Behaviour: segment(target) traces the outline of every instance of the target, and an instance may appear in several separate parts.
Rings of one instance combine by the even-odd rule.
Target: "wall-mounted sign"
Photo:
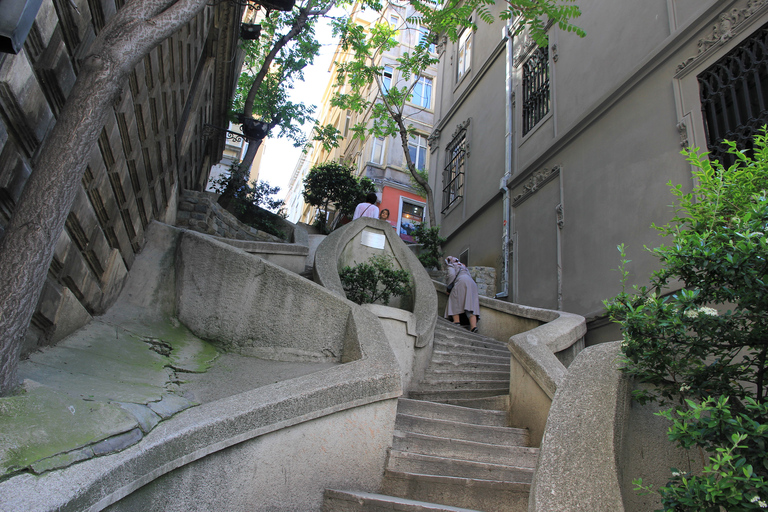
[[[386,235],[373,232],[374,231],[363,230],[361,244],[375,249],[385,249]]]

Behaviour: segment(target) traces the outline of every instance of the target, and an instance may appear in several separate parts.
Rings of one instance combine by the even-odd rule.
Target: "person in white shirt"
[[[378,219],[380,214],[379,209],[376,205],[378,199],[376,193],[369,193],[366,197],[365,202],[359,203],[356,207],[353,217],[353,221],[361,217],[369,217]]]

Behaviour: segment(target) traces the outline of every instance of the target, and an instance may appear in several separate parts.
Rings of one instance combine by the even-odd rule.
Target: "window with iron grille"
[[[702,112],[705,125],[706,139],[711,158],[719,160],[726,168],[734,163],[735,158],[727,153],[728,146],[723,143],[724,140],[736,141],[738,149],[751,151],[753,137],[763,125],[768,124],[768,25],[765,25],[698,76]]]
[[[444,187],[443,190],[443,206],[442,213],[449,209],[455,202],[463,196],[463,190],[467,150],[466,130],[462,130],[454,139],[448,147],[447,151],[448,163],[444,169],[443,178]]]
[[[550,110],[550,94],[548,48],[538,47],[523,65],[523,77],[522,81],[523,99],[522,115],[523,119],[523,135],[527,134]]]

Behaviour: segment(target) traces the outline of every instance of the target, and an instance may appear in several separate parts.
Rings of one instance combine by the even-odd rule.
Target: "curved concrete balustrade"
[[[587,348],[578,355],[559,384],[549,414],[529,501],[529,511],[536,512],[584,511],[590,512],[652,511],[659,507],[658,495],[640,495],[633,490],[632,480],[641,476],[645,485],[651,484],[656,488],[665,485],[670,477],[670,468],[674,467],[684,471],[702,467],[698,451],[686,451],[675,448],[665,435],[670,423],[654,414],[659,409],[653,405],[642,406],[631,402],[632,382],[619,371],[621,354],[619,342],[610,342]]]
[[[510,427],[529,428],[532,446],[538,446],[542,439],[549,409],[557,387],[566,373],[566,367],[584,347],[583,337],[586,332],[586,320],[581,316],[564,312],[525,306],[480,296],[481,313],[478,325],[481,333],[507,343],[512,354],[510,368],[510,392],[509,403]],[[440,311],[444,311],[447,296],[445,284],[433,280],[433,285],[439,292]]]
[[[119,304],[134,323],[145,308],[160,316],[171,310],[197,335],[228,350],[289,360],[337,361],[343,363],[297,378],[281,381],[194,407],[161,422],[138,443],[122,451],[35,476],[25,473],[0,482],[0,510],[163,510],[319,510],[325,487],[378,488],[394,426],[397,397],[402,394],[399,365],[376,316],[311,282],[205,235],[153,223],[147,234],[150,241],[133,269],[141,268],[140,258],[153,258],[142,276],[130,274]]]
[[[360,218],[334,231],[323,240],[316,250],[314,270],[315,280],[339,297],[346,297],[339,276],[339,269],[366,261],[373,256],[384,254],[392,257],[396,265],[410,272],[412,276],[412,296],[391,301],[392,307],[375,305],[367,307],[376,314],[387,327],[386,333],[401,365],[404,390],[408,390],[411,382],[418,382],[431,358],[432,344],[437,316],[437,297],[432,281],[418,259],[409,249],[388,222],[370,218]]]

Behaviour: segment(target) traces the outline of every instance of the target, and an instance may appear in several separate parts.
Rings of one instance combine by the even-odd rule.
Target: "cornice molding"
[[[561,166],[556,165],[551,168],[545,168],[533,173],[523,185],[523,191],[512,199],[512,206],[517,207],[560,174]],[[558,226],[562,228],[562,209],[558,213]]]
[[[699,39],[697,45],[698,51],[696,55],[687,59],[678,66],[675,77],[679,78],[690,65],[713,53],[731,39],[740,33],[750,25],[749,21],[757,15],[768,10],[768,0],[747,0],[743,6],[730,9],[721,13],[717,16],[718,20],[715,25],[712,25],[708,35]]]

